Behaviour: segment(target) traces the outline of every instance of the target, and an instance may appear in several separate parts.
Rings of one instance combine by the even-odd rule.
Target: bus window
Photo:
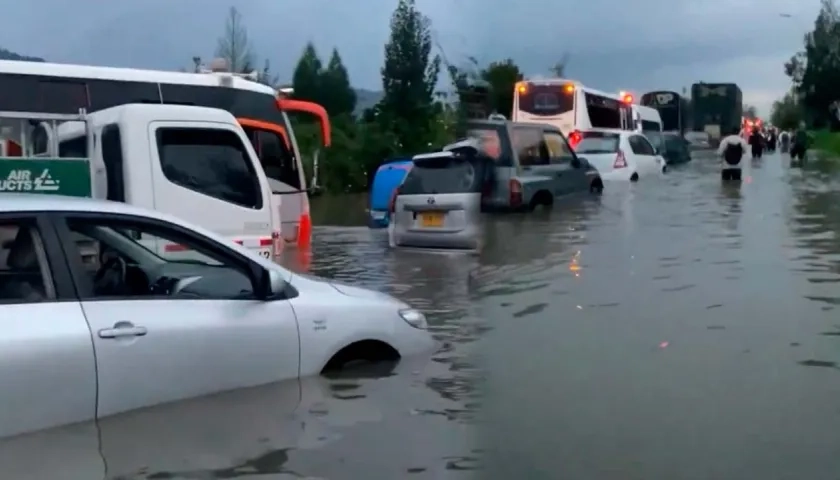
[[[251,127],[245,127],[246,133],[259,158],[265,174],[274,193],[281,193],[288,192],[290,186],[293,191],[299,191],[303,189],[301,184],[300,175],[295,159],[286,145],[285,141],[278,133]],[[285,183],[285,187],[280,185]]]
[[[563,85],[541,85],[527,84],[523,92],[518,90],[517,94],[519,98],[519,109],[532,115],[549,116],[553,116],[572,111],[574,104],[574,93],[565,91]]]
[[[87,86],[84,81],[42,78],[38,82],[38,108],[33,111],[42,112],[50,111],[56,113],[73,114],[78,113],[81,108],[88,109],[89,105]]]
[[[161,103],[160,93],[157,83],[108,80],[88,80],[88,90],[90,98],[90,111],[96,111],[116,106],[132,103],[150,103],[152,104]]]
[[[620,100],[584,92],[587,109],[588,114],[592,128],[617,129],[622,129],[623,109]]]

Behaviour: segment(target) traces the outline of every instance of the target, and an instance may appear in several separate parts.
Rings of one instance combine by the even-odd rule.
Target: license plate
[[[385,217],[386,212],[378,211],[373,211],[372,210],[371,215],[374,220],[383,220]]]
[[[442,227],[444,222],[444,213],[435,212],[433,213],[420,213],[420,220],[421,226],[426,227]]]

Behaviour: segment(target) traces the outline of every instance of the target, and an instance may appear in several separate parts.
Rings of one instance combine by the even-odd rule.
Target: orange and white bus
[[[632,110],[632,98],[628,102],[618,94],[603,92],[587,87],[576,81],[561,78],[530,80],[518,82],[515,87],[512,114],[512,121],[516,122],[548,124],[559,128],[567,137],[573,149],[589,131],[619,130],[634,130],[634,122]]]
[[[232,113],[246,132],[259,156],[280,212],[282,236],[288,244],[306,246],[311,240],[311,221],[307,185],[299,150],[292,127],[286,112],[301,112],[313,115],[319,120],[324,147],[331,143],[330,124],[326,109],[314,103],[295,100],[269,86],[225,72],[191,73],[18,61],[0,61],[0,111],[76,114],[82,107],[90,113],[114,106],[135,103],[181,104],[218,108]],[[86,145],[79,145],[79,156],[86,156]],[[39,145],[34,145],[34,154],[38,153]]]

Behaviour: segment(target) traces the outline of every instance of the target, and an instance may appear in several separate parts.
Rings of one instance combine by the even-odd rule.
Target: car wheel
[[[599,177],[594,179],[593,179],[590,185],[590,192],[599,194],[603,193],[604,186],[601,178]]]
[[[668,165],[663,165],[662,168],[662,173],[666,173],[668,169],[667,166]]]

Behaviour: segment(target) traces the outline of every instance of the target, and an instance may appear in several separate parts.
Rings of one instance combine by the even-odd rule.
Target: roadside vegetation
[[[795,54],[784,65],[784,71],[791,80],[791,90],[774,103],[771,115],[771,122],[781,128],[788,130],[796,129],[802,121],[812,133],[813,147],[840,157],[840,77],[840,13],[834,0],[821,0],[821,9],[815,21],[813,30],[804,36],[804,49]]]
[[[390,158],[409,155],[442,146],[454,140],[459,126],[466,117],[484,117],[497,111],[509,118],[515,83],[524,77],[518,66],[509,58],[482,64],[476,58],[449,59],[435,39],[430,20],[419,11],[414,0],[400,0],[392,15],[390,37],[384,46],[385,58],[381,70],[381,97],[376,104],[361,111],[357,106],[357,95],[338,49],[334,48],[325,56],[311,44],[306,46],[293,72],[282,76],[273,73],[267,60],[259,63],[239,12],[232,7],[214,55],[226,59],[234,71],[244,73],[259,69],[259,81],[274,86],[293,86],[295,99],[314,101],[325,107],[330,116],[333,128],[331,148],[319,151],[320,132],[313,120],[304,116],[294,118],[293,122],[308,178],[312,178],[312,166],[316,153],[319,160],[319,183],[326,193],[340,193],[366,190],[372,174],[381,163]],[[551,70],[562,73],[566,60],[564,56]],[[203,61],[199,56],[192,59],[197,69]],[[439,82],[441,74],[447,81]]]

